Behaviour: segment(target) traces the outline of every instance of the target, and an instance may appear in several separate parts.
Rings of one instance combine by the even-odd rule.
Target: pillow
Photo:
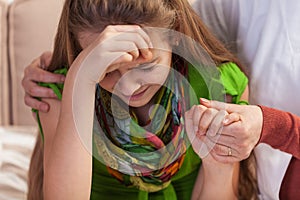
[[[28,126],[24,127],[18,127],[15,126],[11,127],[0,127],[0,200],[25,200],[27,195],[27,177],[31,156],[36,140],[37,128]]]
[[[9,97],[8,86],[9,82],[8,81],[8,76],[7,53],[7,14],[8,4],[6,1],[2,0],[0,2],[0,46],[1,44],[0,51],[0,125],[8,125],[9,121]]]
[[[11,81],[11,96],[12,108],[11,112],[12,114],[11,118],[14,125],[31,125],[35,123],[31,114],[31,109],[24,104],[24,92],[21,83],[23,76],[24,68],[30,64],[32,60],[39,56],[42,52],[52,50],[55,34],[64,0],[15,0],[11,5],[9,9],[8,25],[9,29],[8,31],[9,37],[9,57]]]

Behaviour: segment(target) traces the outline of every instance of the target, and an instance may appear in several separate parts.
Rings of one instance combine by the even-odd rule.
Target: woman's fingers
[[[52,52],[48,51],[43,53],[42,53],[40,57],[40,67],[43,69],[47,69],[51,62],[52,56]]]
[[[206,146],[209,151],[210,154],[216,161],[224,163],[232,163],[240,161],[240,159],[238,156],[239,153],[238,152],[234,147],[230,146],[223,145],[219,143],[216,143],[206,136],[201,136],[206,138],[204,139],[202,139]]]
[[[44,112],[48,112],[49,110],[49,105],[46,103],[30,96],[27,94],[25,94],[24,99],[25,104],[30,107],[41,111]]]
[[[229,163],[235,163],[240,161],[240,159],[238,157],[234,156],[229,156],[219,155],[215,153],[214,152],[213,150],[210,154],[217,162],[226,163],[224,164]]]
[[[217,143],[221,145],[228,146],[234,146],[232,147],[236,148],[236,139],[235,137],[230,135],[218,134],[218,135],[211,137],[212,136],[208,136],[212,142]]]
[[[209,141],[207,145],[213,150],[216,155],[225,156],[237,156],[236,145],[232,145],[234,144],[234,138],[230,136],[219,135],[214,137],[213,138],[209,137]],[[214,138],[218,138],[216,140],[212,139]]]
[[[34,82],[27,82],[25,86],[26,88],[26,94],[30,95],[32,97],[49,98],[55,98],[57,97],[52,89],[44,87],[38,85]]]
[[[58,82],[60,83],[64,81],[65,77],[61,75],[54,74],[43,69],[41,69],[41,67],[46,68],[48,67],[51,61],[52,53],[50,52],[44,52],[41,56],[36,59],[30,64],[26,67],[24,71],[24,75],[22,81],[22,86],[24,89],[25,93],[24,100],[25,104],[32,108],[40,110],[46,113],[49,109],[49,105],[46,103],[38,100],[36,97],[55,98],[56,96],[52,90],[48,88],[42,87],[37,84],[37,82]]]
[[[212,144],[215,144],[214,148],[213,146],[213,151],[215,155],[222,156],[225,154],[226,154],[226,149],[220,147],[223,147],[221,146],[230,147],[232,150],[232,154],[236,159],[237,160],[242,160],[248,157],[249,157],[250,154],[252,150],[252,146],[247,143],[247,140],[239,139],[241,138],[234,136],[237,134],[229,135],[222,133],[222,134],[211,137],[207,136],[212,142]],[[227,132],[226,127],[224,127],[225,131],[226,132]],[[234,122],[237,123],[241,123],[239,122]],[[229,133],[231,133],[230,130]],[[211,144],[209,145],[212,146]]]
[[[25,86],[28,81],[35,82],[44,82],[59,83],[64,82],[65,78],[63,75],[58,74],[54,74],[50,72],[44,70],[40,68],[37,62],[33,62],[30,66],[26,67],[24,71],[24,76],[22,80],[22,85]]]
[[[241,120],[240,115],[237,113],[231,113],[227,115],[226,115],[224,120],[223,123],[224,125],[228,125],[234,122],[236,122],[240,120]]]

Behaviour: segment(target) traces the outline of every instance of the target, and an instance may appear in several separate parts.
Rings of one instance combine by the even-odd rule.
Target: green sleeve
[[[226,94],[231,95],[232,97],[232,103],[239,104],[248,104],[247,102],[243,101],[240,100],[240,99],[248,84],[248,79],[246,76],[235,63],[229,62],[223,64],[219,66],[219,70],[221,75],[221,79],[225,89]]]
[[[58,99],[61,100],[62,98],[62,93],[64,84],[62,83],[47,83],[39,82],[38,85],[44,87],[51,88],[54,92]],[[35,109],[32,108],[32,113],[33,111],[36,115],[36,117],[39,129],[40,134],[43,142],[44,142],[44,135],[41,122],[40,121],[39,110]],[[53,72],[53,73],[58,74],[62,74],[66,76],[67,72],[67,68],[61,68],[63,69],[58,69]],[[37,99],[40,100],[42,99],[38,97]]]
[[[220,74],[211,73],[214,77],[207,79],[206,82],[198,70],[193,66],[189,64],[188,74],[188,78],[193,90],[198,98],[202,97],[203,98],[212,99],[220,101],[225,101],[225,94],[232,96],[232,103],[241,104],[248,104],[247,102],[239,100],[245,90],[248,83],[248,79],[246,76],[235,63],[229,62],[222,64],[217,68]],[[217,96],[216,93],[220,93]],[[212,91],[214,93],[212,96]]]

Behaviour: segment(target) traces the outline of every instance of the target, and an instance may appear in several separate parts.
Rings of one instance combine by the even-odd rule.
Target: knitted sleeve
[[[259,143],[266,143],[270,145],[274,148],[291,154],[298,159],[300,159],[300,117],[297,116],[290,113],[267,107],[259,105],[263,113],[263,125],[261,137]]]

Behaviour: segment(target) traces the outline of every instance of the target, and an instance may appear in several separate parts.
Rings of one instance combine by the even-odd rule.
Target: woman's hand
[[[219,110],[225,110],[230,114],[225,117],[223,122],[224,128],[218,132],[209,128],[210,135],[214,135],[219,134],[219,138],[211,137],[216,144],[212,152],[215,159],[221,162],[234,162],[243,160],[249,157],[250,153],[257,144],[259,140],[261,135],[263,119],[261,110],[258,106],[250,105],[242,105],[230,104],[214,101],[209,101],[201,98],[201,104],[207,108],[213,108]],[[220,145],[229,146],[232,150],[232,156],[226,156],[228,157],[220,156],[227,151],[219,147]]]
[[[24,71],[24,75],[22,81],[22,85],[25,92],[24,102],[28,106],[35,109],[39,110],[43,112],[48,112],[49,106],[46,102],[40,101],[35,97],[48,98],[57,98],[52,89],[39,86],[36,82],[40,82],[59,83],[64,82],[65,77],[62,75],[52,73],[45,70],[49,65],[51,60],[52,52],[44,52],[41,56],[32,61],[32,63],[27,66]]]
[[[231,162],[236,162],[240,160],[233,158],[236,154],[236,150],[234,145],[230,143],[222,142],[225,141],[234,141],[234,137],[231,135],[223,133],[221,136],[220,133],[225,129],[224,125],[224,121],[226,121],[226,125],[229,125],[240,120],[239,116],[235,113],[231,113],[230,115],[223,109],[218,110],[214,108],[208,108],[202,105],[195,105],[188,111],[187,111],[185,116],[186,120],[186,128],[188,136],[191,142],[192,146],[194,150],[201,158],[205,158],[209,153],[217,162],[224,162],[227,158],[231,158]]]

